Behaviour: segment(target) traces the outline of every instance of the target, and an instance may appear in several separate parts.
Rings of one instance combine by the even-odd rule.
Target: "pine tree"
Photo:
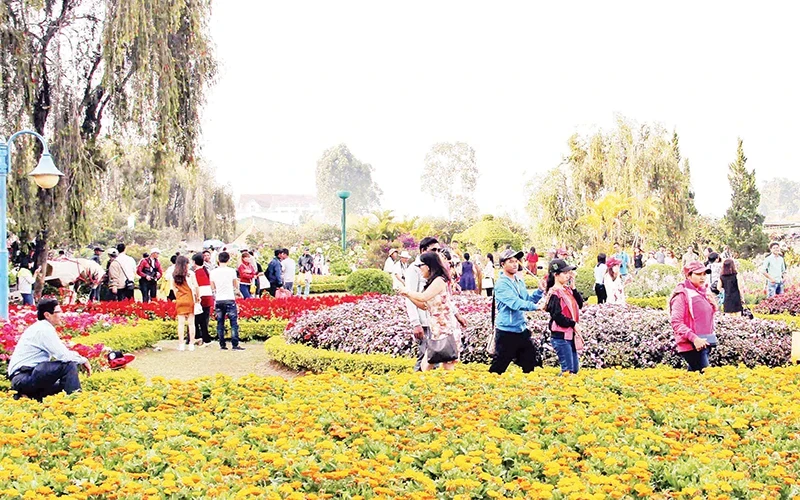
[[[743,142],[740,137],[738,144],[736,161],[730,164],[728,177],[732,192],[730,207],[727,211],[724,220],[728,233],[728,245],[743,257],[749,257],[765,249],[768,240],[763,231],[764,216],[759,213],[760,194],[756,186],[755,170],[748,171],[745,165],[747,160],[743,150]]]

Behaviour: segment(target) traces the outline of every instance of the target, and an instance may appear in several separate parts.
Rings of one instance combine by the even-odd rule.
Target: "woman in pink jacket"
[[[706,282],[711,271],[699,261],[693,261],[688,263],[684,270],[687,280],[676,287],[670,299],[670,306],[671,324],[673,328],[676,341],[678,354],[687,361],[689,371],[702,371],[709,366],[709,349],[716,341],[714,335],[714,317],[716,310],[715,298],[708,296],[709,291]]]

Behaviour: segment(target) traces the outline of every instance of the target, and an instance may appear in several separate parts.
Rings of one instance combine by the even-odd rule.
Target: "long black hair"
[[[434,282],[436,278],[440,277],[445,280],[446,284],[450,282],[450,277],[438,253],[436,252],[425,252],[420,257],[420,261],[429,267],[430,273],[425,286],[423,290],[427,289],[430,284]]]

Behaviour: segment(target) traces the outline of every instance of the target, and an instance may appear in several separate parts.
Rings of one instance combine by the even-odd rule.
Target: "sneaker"
[[[232,347],[232,350],[245,350],[245,348],[241,346],[237,346],[239,345]]]
[[[223,345],[219,347],[221,348],[219,349],[224,350],[228,350],[228,347],[224,345]]]
[[[195,350],[195,346],[194,344],[190,344],[188,347],[189,352],[190,351],[194,351]]]
[[[184,351],[186,347],[184,343],[179,343],[178,350],[180,351]]]

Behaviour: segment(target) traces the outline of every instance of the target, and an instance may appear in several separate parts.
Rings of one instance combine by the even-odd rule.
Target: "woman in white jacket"
[[[606,303],[611,304],[626,304],[624,289],[623,279],[620,273],[620,266],[621,262],[618,259],[612,258],[606,261],[607,269],[604,279],[604,283],[607,295],[607,299]]]

